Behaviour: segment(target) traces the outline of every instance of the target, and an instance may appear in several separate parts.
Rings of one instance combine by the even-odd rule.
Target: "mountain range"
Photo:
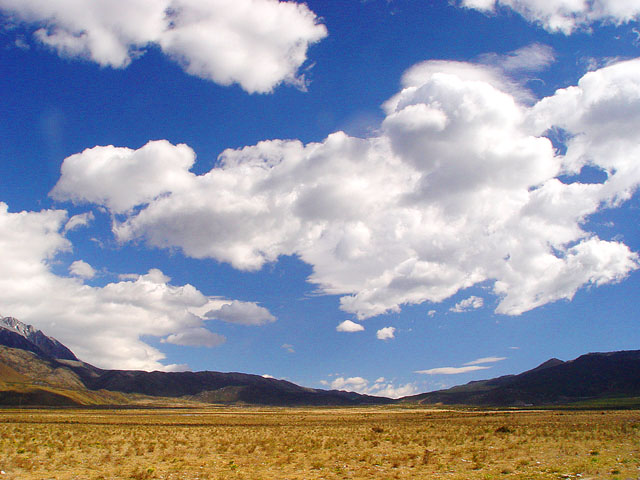
[[[517,375],[509,375],[487,380],[476,381],[444,390],[414,395],[396,400],[343,391],[306,388],[287,381],[243,373],[199,372],[155,372],[101,369],[81,361],[62,343],[38,330],[11,317],[2,317],[0,321],[0,405],[119,405],[164,402],[168,404],[179,402],[190,404],[206,403],[296,406],[301,405],[333,405],[337,406],[402,404],[489,406],[526,406],[563,405],[585,402],[626,399],[632,405],[640,405],[640,350],[587,354],[570,361],[551,359],[533,369]]]
[[[0,404],[31,404],[52,403],[56,405],[127,403],[161,399],[186,402],[279,405],[345,405],[382,404],[392,403],[391,399],[358,394],[351,392],[306,388],[287,381],[255,375],[239,373],[224,373],[208,371],[196,372],[175,372],[116,370],[101,369],[81,361],[64,345],[31,326],[11,317],[0,318]]]

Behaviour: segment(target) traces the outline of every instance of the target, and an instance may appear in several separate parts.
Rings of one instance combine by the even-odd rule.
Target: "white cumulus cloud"
[[[69,272],[73,275],[82,278],[86,279],[90,279],[94,277],[96,272],[94,268],[89,264],[81,260],[77,260],[72,263],[69,267]]]
[[[336,327],[337,332],[351,332],[349,333],[363,331],[365,330],[363,326],[362,325],[357,323],[350,320],[345,320]]]
[[[125,212],[140,204],[148,203],[163,194],[189,187],[192,174],[188,172],[195,160],[195,152],[184,144],[175,146],[166,141],[153,141],[137,150],[109,146],[93,148],[67,158],[62,167],[62,177],[51,193],[53,198],[76,200],[104,205],[117,214]]]
[[[377,339],[382,340],[389,340],[395,338],[395,331],[396,331],[395,327],[392,327],[388,326],[390,327],[385,327],[377,331],[376,334]]]
[[[637,133],[640,129],[640,60],[628,60],[588,73],[576,84],[528,106],[523,101],[528,96],[496,68],[459,62],[431,61],[410,68],[403,78],[401,91],[384,104],[386,116],[378,135],[359,139],[338,131],[319,143],[273,140],[221,153],[217,166],[201,176],[188,171],[196,155],[186,146],[153,141],[138,150],[98,146],[64,160],[61,178],[52,193],[56,199],[96,203],[119,213],[112,229],[120,242],[145,240],[149,246],[179,249],[194,258],[213,258],[243,270],[257,270],[282,255],[294,255],[314,268],[309,278],[323,293],[341,295],[341,308],[360,319],[400,310],[402,305],[441,301],[480,282],[493,285],[498,313],[516,315],[553,301],[572,298],[580,287],[618,282],[638,267],[638,256],[620,241],[602,239],[586,228],[589,216],[627,201],[640,184],[640,149]],[[584,165],[604,171],[607,177],[601,184],[562,179],[578,173]],[[545,135],[557,128],[567,133],[567,154],[559,154]]]
[[[604,23],[621,24],[637,20],[640,13],[640,0],[597,0],[593,1],[575,0],[461,0],[461,6],[487,12],[492,12],[499,8],[507,7],[515,11],[529,21],[539,24],[548,31],[569,34],[580,28],[587,28],[592,24],[600,22]]]
[[[269,92],[282,81],[302,85],[305,79],[297,74],[298,70],[305,61],[308,46],[327,36],[326,28],[305,4],[272,0],[59,0],[53,1],[31,0],[0,0],[0,11],[35,27],[34,38],[63,56],[85,58],[104,66],[123,68],[151,46],[159,47],[164,53],[175,60],[190,74],[225,85],[237,83],[248,92]]]

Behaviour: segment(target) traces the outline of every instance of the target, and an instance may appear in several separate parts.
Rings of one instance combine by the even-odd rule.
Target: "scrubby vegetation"
[[[511,411],[493,412],[430,410],[413,408],[387,407],[329,409],[276,409],[213,407],[203,409],[95,410],[0,410],[0,467],[2,479],[189,479],[236,480],[299,479],[557,479],[561,478],[636,479],[640,474],[640,411]]]

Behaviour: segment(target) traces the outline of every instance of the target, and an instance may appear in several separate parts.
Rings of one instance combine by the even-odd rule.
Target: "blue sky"
[[[637,349],[640,342],[637,315],[640,157],[640,3],[603,0],[591,3],[486,1],[442,2],[395,0],[289,3],[262,0],[0,1],[0,313],[30,323],[67,344],[82,359],[106,368],[239,371],[285,378],[306,386],[399,396],[526,370],[554,356],[566,360],[591,351]]]

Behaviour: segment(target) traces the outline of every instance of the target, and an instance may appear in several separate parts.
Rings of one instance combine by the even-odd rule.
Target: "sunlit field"
[[[213,407],[204,409],[96,410],[0,410],[0,479],[248,479],[425,479],[429,478],[464,479],[637,479],[640,475],[640,411],[616,411],[490,412],[433,410],[393,407],[386,408],[301,409]]]

